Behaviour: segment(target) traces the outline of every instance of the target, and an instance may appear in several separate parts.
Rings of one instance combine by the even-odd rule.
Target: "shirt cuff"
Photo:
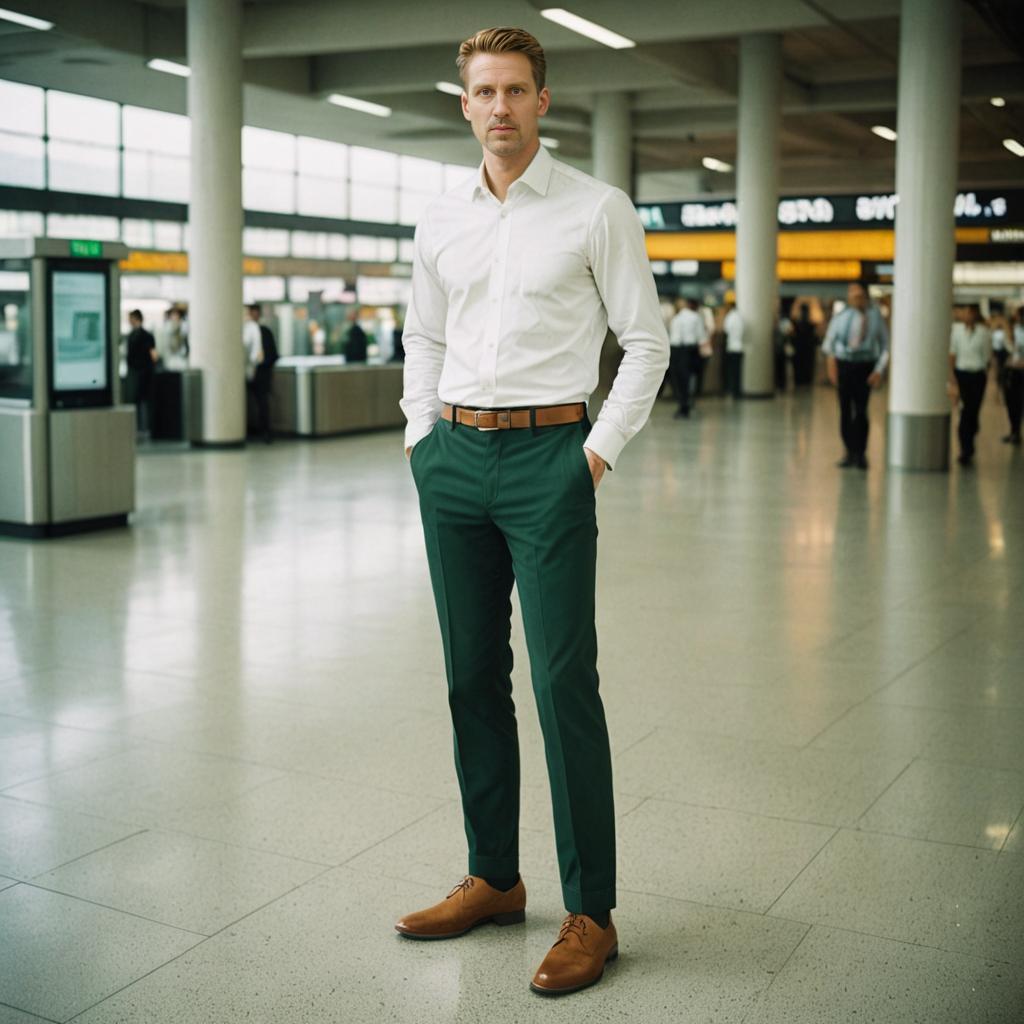
[[[411,449],[417,443],[429,434],[432,430],[436,420],[431,419],[429,420],[417,420],[408,423],[405,431],[404,444],[405,449]]]
[[[614,469],[614,463],[626,443],[625,439],[614,426],[598,419],[584,442],[584,447],[589,449],[604,460],[610,469]]]

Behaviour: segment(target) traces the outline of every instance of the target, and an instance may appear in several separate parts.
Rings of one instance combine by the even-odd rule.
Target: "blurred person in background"
[[[992,357],[992,338],[988,327],[981,318],[979,307],[973,304],[966,307],[963,320],[952,325],[949,355],[950,379],[949,386],[951,395],[959,398],[960,412],[958,435],[960,448],[959,463],[964,466],[971,465],[975,451],[975,438],[979,428],[979,416],[987,382],[989,365]]]

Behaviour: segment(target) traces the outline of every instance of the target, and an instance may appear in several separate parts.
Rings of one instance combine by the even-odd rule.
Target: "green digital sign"
[[[96,258],[101,258],[103,254],[103,246],[101,241],[91,240],[69,240],[69,251],[70,255],[75,257]]]

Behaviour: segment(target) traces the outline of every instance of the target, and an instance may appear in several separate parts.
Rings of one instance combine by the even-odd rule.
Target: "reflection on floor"
[[[0,1022],[303,1022],[605,1020],[821,1024],[826,1021],[1020,1022],[1024,1013],[1024,452],[999,444],[1003,410],[988,400],[976,469],[932,476],[884,472],[878,396],[869,472],[838,471],[834,396],[826,392],[761,403],[704,402],[694,421],[674,421],[666,401],[601,488],[599,598],[602,683],[616,757],[622,957],[596,989],[542,1006],[526,984],[555,935],[562,915],[541,743],[526,673],[516,674],[524,760],[523,871],[531,899],[525,927],[482,930],[452,943],[406,943],[391,930],[399,914],[440,898],[464,871],[464,850],[438,641],[412,484],[396,433],[224,453],[155,453],[139,459],[139,508],[131,530],[38,544],[0,542]]]

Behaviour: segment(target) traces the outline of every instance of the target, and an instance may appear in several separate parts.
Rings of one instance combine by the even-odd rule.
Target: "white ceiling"
[[[439,5],[413,0],[296,0],[288,3],[260,0],[244,4],[245,114],[246,123],[454,162],[474,163],[480,154],[453,98],[433,89],[437,79],[456,80],[454,58],[459,40],[490,24],[516,24],[535,33],[547,49],[553,103],[544,132],[561,140],[560,156],[585,167],[590,159],[589,123],[594,93],[625,90],[631,97],[637,172],[641,181],[665,191],[733,190],[732,178],[700,170],[701,156],[732,160],[736,150],[736,66],[739,34],[767,30],[782,34],[785,59],[781,184],[786,191],[893,187],[893,146],[869,133],[872,123],[895,123],[899,0],[637,0],[574,0],[571,10],[638,41],[635,50],[612,51],[541,18],[539,0],[455,0]],[[3,0],[4,6],[54,21],[57,29],[43,34],[0,22],[0,77],[185,113],[186,82],[145,68],[151,56],[185,61],[185,0]],[[1015,0],[984,0],[985,19],[965,2],[960,184],[970,186],[1021,184],[1024,164],[1001,147],[1003,137],[1024,137],[1024,31],[1013,40],[1013,19],[1024,6]],[[333,107],[323,100],[332,90],[383,102],[394,109],[392,118],[380,119]],[[998,111],[987,100],[1003,94],[1008,105]]]

